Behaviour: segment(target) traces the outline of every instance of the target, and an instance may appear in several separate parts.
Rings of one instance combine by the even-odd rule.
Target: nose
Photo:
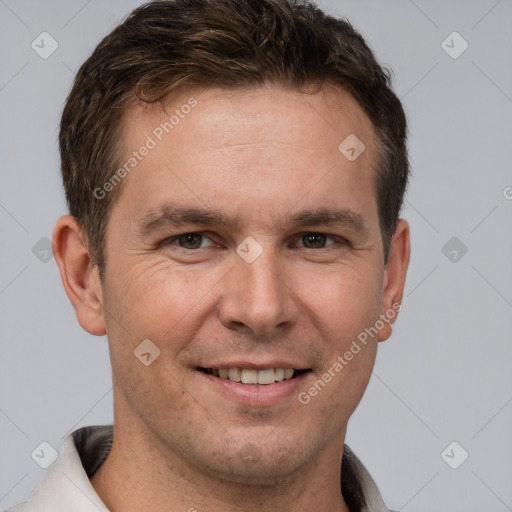
[[[299,311],[298,302],[293,290],[293,279],[290,269],[285,273],[285,265],[278,263],[278,257],[269,250],[264,252],[255,262],[248,263],[236,255],[235,267],[225,276],[223,295],[219,312],[219,318],[224,327],[246,334],[251,334],[259,336],[272,334],[278,330],[286,330],[297,323]]]

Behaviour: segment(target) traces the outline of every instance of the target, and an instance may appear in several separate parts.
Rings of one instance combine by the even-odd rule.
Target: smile
[[[306,369],[299,370],[291,368],[269,368],[265,369],[243,368],[234,367],[236,368],[199,368],[200,371],[212,375],[221,379],[228,380],[239,383],[251,385],[268,385],[292,379],[310,370]]]

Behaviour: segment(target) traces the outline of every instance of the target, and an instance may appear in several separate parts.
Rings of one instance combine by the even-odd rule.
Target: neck
[[[176,455],[171,453],[147,432],[146,427],[116,421],[112,448],[107,459],[92,478],[91,483],[99,496],[111,512],[133,512],[143,510],[151,510],[155,512],[183,511],[196,512],[201,510],[231,512],[240,510],[266,512],[278,510],[297,511],[312,510],[350,512],[341,495],[340,478],[342,447],[337,450],[329,446],[319,458],[286,479],[263,485],[253,485],[231,481],[220,480],[193,467]]]

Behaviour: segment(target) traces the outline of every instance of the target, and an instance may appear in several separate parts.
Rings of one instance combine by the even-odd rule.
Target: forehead
[[[328,84],[318,91],[309,86],[305,92],[298,92],[276,85],[267,85],[233,88],[195,88],[180,90],[158,102],[150,104],[136,101],[126,108],[123,117],[125,147],[136,146],[140,140],[141,130],[166,145],[166,140],[184,130],[183,125],[193,125],[201,141],[209,141],[228,136],[242,138],[249,136],[250,143],[272,139],[276,141],[288,141],[292,144],[306,143],[310,146],[317,145],[320,139],[332,145],[331,135],[335,142],[343,132],[356,132],[371,145],[374,135],[372,123],[351,93],[340,86]],[[280,128],[286,124],[290,129],[283,133]],[[263,123],[266,129],[262,131],[256,131]],[[313,128],[321,128],[320,134]]]
[[[164,201],[171,195],[206,204],[214,208],[254,209],[259,206],[271,211],[281,206],[292,207],[294,200],[314,203],[334,201],[343,194],[350,203],[374,200],[374,164],[376,159],[375,136],[371,122],[353,97],[341,88],[328,87],[315,94],[298,93],[279,87],[262,86],[242,89],[201,89],[182,91],[166,99],[164,104],[135,104],[126,110],[123,121],[124,136],[122,149],[125,159],[138,159],[126,180],[121,197],[126,196],[130,208],[141,209],[149,200]]]

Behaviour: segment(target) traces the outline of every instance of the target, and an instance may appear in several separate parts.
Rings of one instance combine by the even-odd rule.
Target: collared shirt
[[[90,479],[106,459],[111,449],[113,436],[113,425],[84,427],[79,429],[68,436],[64,442],[57,460],[49,467],[40,483],[32,493],[28,501],[11,508],[6,512],[110,512],[92,487]],[[385,505],[374,482],[358,458],[345,445],[342,467],[343,480],[342,489],[345,499],[354,512],[391,512]]]

